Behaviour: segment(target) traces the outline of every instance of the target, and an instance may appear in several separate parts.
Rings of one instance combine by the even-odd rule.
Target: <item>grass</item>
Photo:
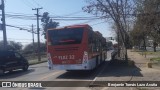
[[[154,61],[160,61],[160,57],[156,57],[158,58],[152,58],[149,60]]]
[[[41,61],[38,61],[38,57],[34,54],[32,54],[24,57],[28,60],[29,64],[29,65],[33,65],[42,63],[47,62],[47,58],[46,55],[41,55]]]
[[[137,52],[142,55],[142,54],[145,55],[143,54],[150,55],[160,55],[160,51],[155,51],[157,52],[151,51],[145,51],[136,49],[132,49],[131,52]]]
[[[145,55],[143,54],[150,55],[159,55],[160,53],[160,51],[155,52],[151,51],[143,51],[145,52],[142,51],[138,53],[142,55],[142,54]]]
[[[146,88],[136,88],[139,90],[149,90]]]

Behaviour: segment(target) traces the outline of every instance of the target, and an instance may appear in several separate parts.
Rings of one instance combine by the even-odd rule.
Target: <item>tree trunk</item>
[[[154,52],[156,52],[156,46],[154,46]]]
[[[146,44],[145,37],[143,37],[144,44],[143,42],[143,45],[145,51],[146,49]]]
[[[127,48],[125,46],[125,60],[127,63],[128,59]]]
[[[124,48],[125,49],[124,52],[125,53],[124,58],[126,62],[128,61],[127,48],[127,46],[125,36],[122,32],[123,32],[122,27],[121,29],[119,24],[118,23],[119,27],[119,31],[120,30],[119,34],[120,34],[123,45],[122,45]]]
[[[153,46],[154,52],[156,52],[156,48],[157,44],[156,42],[153,42]]]

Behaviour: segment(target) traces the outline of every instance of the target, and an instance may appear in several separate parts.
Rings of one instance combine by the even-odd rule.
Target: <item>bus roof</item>
[[[85,27],[93,29],[91,28],[93,27],[91,27],[87,24],[84,24],[80,25],[72,25],[59,28],[51,28],[47,30],[58,30],[68,28],[76,28]]]
[[[94,31],[97,35],[102,36],[102,34],[98,31]]]

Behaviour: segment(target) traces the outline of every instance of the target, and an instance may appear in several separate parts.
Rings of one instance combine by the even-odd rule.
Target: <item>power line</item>
[[[18,24],[20,25],[16,24],[18,25],[14,24],[13,26],[27,26],[30,27],[32,25],[24,25]],[[36,26],[35,24],[34,26]],[[24,28],[25,28],[26,27],[24,27]]]
[[[24,0],[29,4],[34,8],[35,8],[35,5],[28,0]]]
[[[4,14],[8,16],[9,16],[22,17],[35,17],[32,15],[33,16],[30,15],[18,14]]]
[[[72,13],[60,16],[61,17],[66,16],[70,16],[83,12],[81,9],[80,11],[72,12]]]
[[[93,24],[90,26],[94,26],[99,24],[106,23],[106,21],[102,21],[104,22],[95,23],[97,24]]]
[[[12,14],[5,14],[6,16],[13,17],[35,17],[32,15],[20,13],[14,13]],[[84,19],[91,18],[101,18],[99,17],[94,17],[96,16],[90,17],[81,17],[83,16],[79,17],[75,17],[71,16],[73,17],[61,16],[51,16],[51,18],[76,18],[80,19],[80,18]],[[40,17],[42,17],[41,14]],[[1,15],[1,14],[0,13],[0,15]]]
[[[16,26],[10,25],[5,25],[7,26],[15,28],[19,28],[17,29],[22,30],[32,33],[33,32],[29,29],[24,28]],[[35,35],[36,34],[38,33],[34,31]]]
[[[23,39],[11,38],[6,38],[8,39],[12,40],[10,39],[15,40],[33,40],[31,39]],[[0,37],[0,38],[4,38],[2,37]]]
[[[17,39],[13,38],[9,38],[7,39],[18,40],[25,40],[32,41],[32,39]]]
[[[15,14],[26,15],[33,16],[33,14],[29,14],[21,13],[11,12],[7,12],[5,13],[11,14]]]
[[[52,20],[65,20],[63,21],[68,20],[84,20],[97,19],[101,19],[101,17],[64,17],[60,16],[62,17],[58,16],[54,16],[50,17],[54,19]],[[6,14],[5,13],[6,17],[14,19],[20,19],[31,20],[35,20],[36,18],[34,16],[22,14]],[[42,17],[41,15],[40,17]],[[1,15],[1,14],[0,13],[0,15]]]
[[[73,17],[72,15],[72,17],[62,16],[53,16],[52,14],[51,18],[53,18],[55,20],[83,20],[96,19],[101,19],[105,17],[95,17],[97,16],[88,17],[82,16],[84,17],[80,16],[79,17],[77,16]],[[5,13],[6,17],[19,19],[23,19],[27,20],[25,19],[31,20],[35,20],[36,19],[35,16],[29,14],[19,13],[15,13],[11,12],[13,13],[10,12],[6,14]],[[42,17],[41,14],[40,17]],[[0,15],[1,15],[1,14],[0,13]]]
[[[21,0],[25,5],[31,8],[33,8],[32,5],[28,4],[25,2],[27,0]]]
[[[59,21],[57,20],[62,21],[76,21],[87,20],[91,20],[100,19],[102,18],[95,18],[83,19],[54,19],[53,17],[53,20],[55,20]]]
[[[83,22],[75,24],[74,25],[84,24],[89,23],[95,21],[94,19],[92,20],[90,20]]]
[[[33,2],[37,4],[38,7],[41,7],[39,3],[38,3],[34,0],[32,0]]]
[[[102,19],[100,18],[65,18],[67,19],[63,18],[65,19],[61,18],[63,19],[59,18],[52,18],[53,20],[62,21],[78,21],[87,20],[91,20],[95,19],[93,20],[98,19]],[[10,16],[6,16],[9,18],[13,19],[17,19],[30,20],[36,20],[36,18],[26,17],[20,17]]]
[[[31,43],[33,42],[28,42],[22,41],[18,41],[19,43]],[[16,40],[8,40],[10,41],[14,41]],[[17,42],[17,41],[16,41],[16,42]]]
[[[94,18],[102,18],[100,17],[85,17],[79,16],[80,17],[76,16],[76,17],[71,16],[73,17],[61,16],[51,16],[51,18],[76,18],[81,19]]]
[[[44,9],[48,12],[50,11],[44,7],[37,2],[36,0],[31,0],[39,7],[43,7],[43,9]],[[62,18],[64,16],[69,16],[77,14],[83,11],[81,10],[79,11],[77,11],[69,14],[63,15],[62,14]],[[59,15],[54,14],[57,16]],[[59,17],[61,17],[60,15]]]
[[[50,11],[38,3],[36,0],[31,0],[36,4],[37,4],[38,7],[43,7],[43,9],[47,11],[48,12]],[[55,15],[56,15],[56,14],[55,13]]]

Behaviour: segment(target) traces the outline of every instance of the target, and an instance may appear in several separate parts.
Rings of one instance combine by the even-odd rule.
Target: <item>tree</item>
[[[51,28],[55,28],[59,26],[59,23],[54,21],[52,21],[54,20],[49,17],[49,13],[48,12],[44,12],[42,18],[41,19],[43,30],[44,28],[43,34],[46,35],[46,34],[47,29]],[[46,37],[45,35],[45,40],[46,38]]]
[[[25,46],[24,48],[23,51],[25,54],[30,54],[30,53],[37,53],[38,50],[38,43],[35,43],[33,48],[33,43],[31,43]],[[45,43],[40,43],[40,45],[41,47],[40,47],[40,52],[46,52],[46,44]],[[34,48],[34,49],[33,49]]]
[[[128,24],[127,32],[124,32],[125,36],[125,42],[127,46],[126,47],[127,49],[132,47],[132,43],[131,45],[132,42],[131,42],[129,34],[131,34],[128,32],[130,32],[132,28],[131,29],[131,24],[130,26],[131,22],[130,23],[129,25],[129,21],[127,24]],[[115,23],[114,23],[111,28],[112,28],[113,32],[117,35],[115,37],[117,42],[118,41],[120,42],[117,44],[122,45],[123,45],[122,39],[120,38],[119,37],[119,32],[118,31],[120,30],[117,30],[116,25]]]
[[[23,46],[20,42],[8,41],[7,50],[11,50],[18,51],[22,50],[22,46]],[[3,41],[0,41],[0,50],[3,50]]]
[[[145,43],[145,39],[147,35],[148,36],[152,37],[153,43],[154,52],[155,50],[156,52],[156,48],[157,44],[155,43],[159,43],[160,35],[159,30],[160,32],[160,19],[159,17],[160,13],[159,15],[160,7],[159,9],[160,5],[160,1],[158,0],[137,0],[136,3],[137,1],[136,5],[137,3],[137,14],[139,14],[136,21],[137,25],[141,25],[142,26],[138,28],[142,30],[143,30],[143,38]]]
[[[114,22],[116,25],[116,29],[117,27],[119,37],[122,41],[122,45],[124,48],[125,59],[126,61],[128,60],[127,51],[126,35],[127,33],[127,23],[131,18],[130,19],[130,14],[133,13],[134,5],[132,0],[86,0],[89,5],[88,5],[83,8],[84,11],[101,17],[106,19],[111,18]]]
[[[139,46],[140,49],[141,42],[142,42],[144,37],[145,37],[143,33],[145,33],[137,26],[142,26],[136,23],[134,26],[133,30],[130,32],[131,41],[133,46]]]

